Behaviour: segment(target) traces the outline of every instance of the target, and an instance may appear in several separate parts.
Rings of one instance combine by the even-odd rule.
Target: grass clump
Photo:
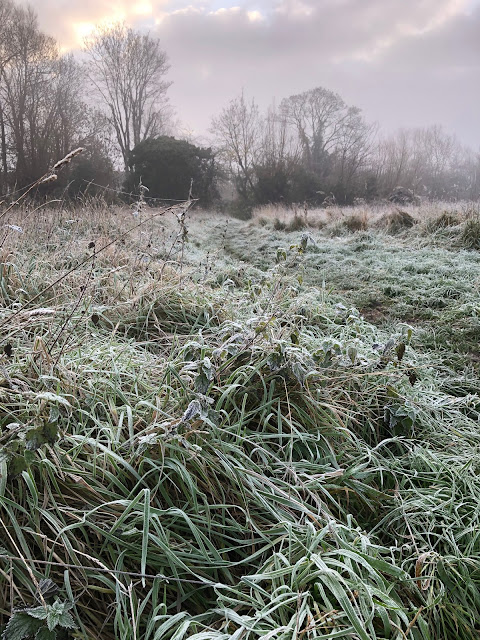
[[[285,231],[287,226],[286,223],[282,221],[277,218],[275,218],[273,224],[273,226],[274,230],[279,231]]]
[[[343,222],[344,225],[349,232],[367,231],[368,225],[368,216],[364,213],[362,214],[353,214],[345,218]]]
[[[460,215],[456,212],[444,211],[439,215],[431,219],[427,222],[426,229],[428,233],[434,233],[437,231],[442,230],[459,225],[461,221]]]
[[[459,242],[461,246],[467,249],[480,249],[480,218],[475,217],[467,220],[464,224],[462,231],[460,235]]]
[[[307,227],[307,223],[305,219],[302,215],[296,213],[290,221],[286,223],[285,230],[289,232],[294,232],[302,230]]]
[[[378,220],[378,226],[383,229],[388,233],[392,234],[396,234],[408,229],[411,229],[418,221],[406,211],[398,210],[384,215]]]

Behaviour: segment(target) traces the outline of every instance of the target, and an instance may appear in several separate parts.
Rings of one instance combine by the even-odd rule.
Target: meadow
[[[480,499],[479,358],[480,212],[477,203],[430,204],[409,208],[386,206],[296,212],[266,206],[245,222],[183,204],[166,209],[108,207],[94,200],[75,210],[16,208],[4,215],[0,266],[1,328],[0,399],[0,624],[4,639],[228,640],[342,638],[352,640],[464,640],[480,637]]]

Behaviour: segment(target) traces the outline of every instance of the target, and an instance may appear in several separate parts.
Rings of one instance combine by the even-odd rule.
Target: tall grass
[[[227,248],[212,273],[199,267],[202,247],[184,249],[173,215],[156,218],[128,233],[132,215],[115,209],[74,215],[47,211],[4,244],[0,288],[3,305],[0,315],[4,352],[0,385],[1,508],[0,613],[3,621],[39,616],[66,602],[77,629],[59,625],[48,632],[43,622],[37,624],[38,637],[171,639],[340,638],[417,640],[478,637],[480,626],[479,590],[478,399],[452,380],[451,394],[437,374],[430,354],[416,354],[411,327],[401,324],[380,331],[322,287],[311,287],[303,278],[309,265],[308,237],[288,238],[264,270],[239,270],[234,237],[213,229]],[[40,582],[48,578],[59,587],[50,598]],[[246,239],[259,231],[237,222]],[[236,263],[235,279],[222,277]]]

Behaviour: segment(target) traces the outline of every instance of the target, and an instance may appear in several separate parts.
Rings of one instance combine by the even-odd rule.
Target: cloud
[[[93,23],[123,12],[127,21],[135,26],[148,26],[157,33],[170,58],[171,99],[183,121],[199,132],[206,132],[212,116],[243,89],[262,105],[319,85],[337,91],[349,102],[363,108],[367,116],[391,128],[403,125],[426,124],[439,121],[458,131],[460,136],[480,146],[480,133],[474,107],[479,98],[478,79],[480,12],[477,0],[37,0],[44,28],[67,43],[74,43],[75,25]]]

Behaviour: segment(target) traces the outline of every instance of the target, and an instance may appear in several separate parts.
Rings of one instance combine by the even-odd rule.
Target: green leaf
[[[27,467],[31,464],[32,464],[35,459],[35,455],[34,451],[27,449],[26,449],[24,453],[24,459],[27,466]]]
[[[351,345],[347,347],[347,355],[354,365],[357,358],[358,353],[358,349],[354,346]]]
[[[35,634],[42,625],[42,622],[31,617],[29,614],[22,611],[16,611],[10,619],[2,635],[2,640],[23,640]]]
[[[27,469],[27,464],[23,455],[16,454],[11,457],[8,463],[8,474],[11,479],[19,475]]]
[[[56,640],[56,635],[57,635],[55,630],[50,630],[46,627],[41,627],[38,631],[35,636],[35,640]]]
[[[47,619],[48,611],[49,608],[47,604],[47,607],[41,606],[25,609],[23,612],[36,619],[43,620]]]
[[[26,449],[34,451],[44,444],[53,444],[57,438],[58,430],[57,425],[50,423],[46,423],[37,428],[29,430],[26,435]]]
[[[63,627],[61,628],[73,629],[77,626],[71,614],[66,610],[60,615],[58,626]]]
[[[76,626],[72,617],[68,610],[72,608],[72,604],[68,602],[62,602],[57,600],[51,605],[47,606],[47,625],[49,630],[53,630],[58,626],[66,628],[73,628]]]

